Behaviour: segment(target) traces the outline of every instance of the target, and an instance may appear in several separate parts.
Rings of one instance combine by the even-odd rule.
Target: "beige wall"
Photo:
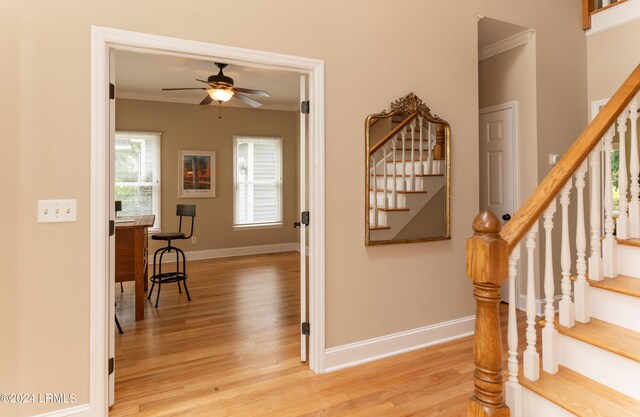
[[[465,242],[477,210],[478,193],[477,174],[477,14],[537,29],[538,135],[548,141],[574,139],[586,121],[586,43],[580,27],[580,1],[482,0],[425,1],[407,0],[392,3],[380,0],[328,1],[311,3],[289,0],[239,1],[216,4],[216,14],[242,15],[243,30],[238,30],[237,19],[222,19],[211,25],[211,14],[193,11],[210,9],[210,2],[195,0],[188,8],[174,2],[128,1],[53,2],[10,0],[0,3],[3,88],[0,101],[3,153],[0,181],[6,204],[0,205],[5,235],[16,237],[0,251],[0,262],[3,266],[1,305],[2,320],[1,391],[77,392],[80,403],[88,401],[89,372],[90,118],[90,25],[98,25],[325,60],[326,244],[326,342],[331,347],[475,314],[470,282],[465,275]],[[363,118],[412,91],[452,125],[452,239],[447,241],[364,247],[364,155]],[[75,224],[36,224],[36,200],[50,198],[78,198],[78,220]],[[32,404],[0,411],[17,417],[57,409],[65,406]],[[412,13],[402,13],[402,32],[388,17],[409,8]],[[389,65],[389,57],[401,57],[412,64]]]
[[[229,107],[223,107],[220,120],[217,106],[202,107],[197,105],[118,99],[116,105],[116,130],[161,131],[161,146],[162,230],[177,230],[178,222],[175,213],[176,204],[196,204],[197,210],[195,233],[197,243],[177,242],[184,250],[193,251],[298,242],[298,233],[291,225],[297,220],[298,192],[298,147],[297,112],[260,110]],[[233,231],[233,135],[275,136],[283,138],[283,215],[284,227],[254,230]],[[178,199],[178,150],[204,150],[216,152],[216,198],[204,198]]]
[[[640,19],[614,28],[610,30],[596,34],[587,38],[588,64],[588,92],[589,102],[602,99],[610,98],[620,85],[624,81],[640,62]]]

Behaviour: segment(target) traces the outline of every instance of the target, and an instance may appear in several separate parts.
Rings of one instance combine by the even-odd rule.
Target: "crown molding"
[[[494,43],[478,50],[478,60],[480,61],[525,44],[531,41],[535,34],[535,30],[529,29],[512,36]]]

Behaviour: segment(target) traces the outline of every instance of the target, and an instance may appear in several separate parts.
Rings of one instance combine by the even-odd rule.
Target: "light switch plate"
[[[75,222],[77,219],[77,199],[67,199],[65,200],[38,200],[38,223],[61,222]]]

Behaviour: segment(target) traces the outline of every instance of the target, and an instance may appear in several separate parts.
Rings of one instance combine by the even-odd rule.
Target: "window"
[[[234,136],[234,228],[238,229],[242,228],[282,226],[282,138]]]
[[[619,143],[615,143],[611,155],[611,173],[612,183],[613,203],[614,205],[613,210],[618,212],[619,208],[620,193],[618,184],[619,172]]]
[[[119,132],[115,136],[115,200],[122,200],[122,210],[118,215],[123,216],[129,216],[153,214],[156,216],[154,225],[151,230],[160,228],[160,133],[150,132]]]

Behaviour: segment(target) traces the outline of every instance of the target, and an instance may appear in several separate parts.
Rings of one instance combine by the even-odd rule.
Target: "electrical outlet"
[[[75,222],[77,219],[77,200],[73,199],[66,200],[38,200],[38,223],[59,222]]]
[[[196,244],[197,241],[195,236],[194,236],[192,237],[191,238],[191,242],[192,244]]]

